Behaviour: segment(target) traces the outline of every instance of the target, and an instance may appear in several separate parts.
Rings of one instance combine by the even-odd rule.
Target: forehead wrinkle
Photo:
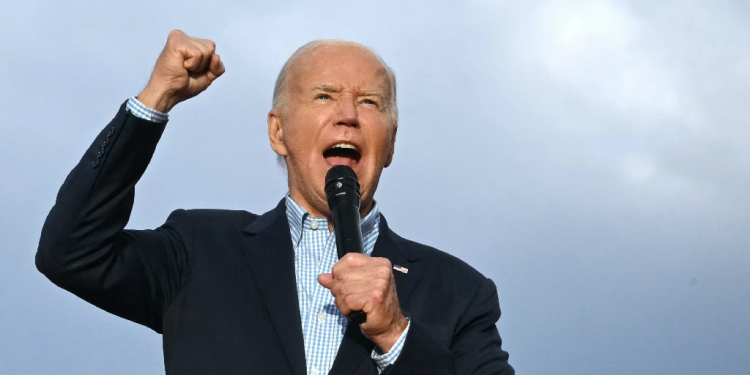
[[[390,96],[388,89],[389,84],[386,78],[388,73],[383,61],[372,51],[365,47],[356,45],[350,46],[322,46],[306,52],[306,53],[298,58],[290,67],[288,80],[291,82],[297,81],[295,85],[303,92],[305,91],[303,87],[303,78],[307,73],[311,72],[318,61],[317,60],[323,58],[321,55],[326,49],[333,48],[353,48],[362,52],[370,59],[378,65],[374,73],[374,77],[379,81],[377,85],[383,85],[382,89],[370,90],[366,90],[372,95],[377,96],[384,100]],[[322,83],[318,83],[313,86],[312,91],[317,90],[334,93],[343,91],[339,84]],[[380,93],[383,90],[385,94]],[[364,95],[359,92],[358,95]]]
[[[321,50],[340,49],[358,49],[373,59],[380,66],[375,69],[374,76],[382,79],[383,86],[377,89],[383,93],[379,95],[387,105],[387,109],[393,114],[393,123],[398,124],[398,109],[396,101],[396,78],[392,71],[381,57],[371,49],[358,43],[336,40],[317,40],[300,47],[286,62],[277,78],[274,90],[272,109],[282,111],[287,107],[291,93],[299,95],[305,93],[309,90],[303,82],[300,76],[304,75],[309,70],[308,61],[315,61],[321,54]]]

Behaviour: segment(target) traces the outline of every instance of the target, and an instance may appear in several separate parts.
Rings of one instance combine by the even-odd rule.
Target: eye
[[[315,96],[315,99],[321,99],[326,100],[331,99],[331,96],[327,94],[319,94]]]
[[[376,101],[371,99],[363,99],[362,102],[364,104],[372,105],[377,106],[380,104]]]

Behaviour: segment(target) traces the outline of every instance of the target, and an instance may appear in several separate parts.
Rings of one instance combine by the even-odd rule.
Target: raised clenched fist
[[[172,30],[169,34],[167,42],[156,63],[147,86],[138,97],[139,101],[148,107],[165,113],[170,111],[176,104],[193,97],[205,90],[213,81],[224,73],[225,69],[219,55],[215,53],[215,44],[212,40],[193,38],[178,30]]]

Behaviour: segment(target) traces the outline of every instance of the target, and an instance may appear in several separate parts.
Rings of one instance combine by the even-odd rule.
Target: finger
[[[366,265],[370,257],[366,255],[357,253],[348,253],[343,257],[336,262],[332,268],[332,272],[333,272],[335,276],[337,272],[341,272],[345,269],[356,267],[361,267]]]
[[[359,267],[366,265],[371,259],[370,257],[364,254],[356,253],[348,253],[338,261],[343,262],[352,266]]]
[[[216,44],[213,40],[209,39],[196,39],[196,41],[202,45],[204,49],[205,52],[213,54],[214,53],[216,48]]]
[[[363,267],[349,268],[343,269],[333,276],[337,279],[347,282],[349,281],[366,280],[374,281],[378,280],[385,281],[392,281],[393,277],[392,271],[390,267],[383,265],[375,265],[371,263]]]
[[[334,297],[343,298],[349,295],[368,293],[373,287],[378,288],[382,288],[383,282],[364,280],[349,282],[343,282],[334,278],[332,285],[328,288]]]
[[[213,54],[207,75],[208,79],[212,82],[217,78],[222,75],[225,71],[225,67],[218,54]]]
[[[324,287],[328,289],[331,289],[334,285],[334,279],[332,274],[328,273],[323,273],[318,276],[318,282]]]
[[[186,60],[184,66],[189,72],[199,74],[205,72],[211,59],[211,53],[201,43],[189,42],[186,46],[189,56]]]
[[[377,257],[372,257],[371,259],[372,263],[377,265],[381,267],[385,267],[390,270],[391,268],[392,270],[392,263],[387,258]]]
[[[357,294],[352,294],[348,295],[341,299],[342,303],[340,309],[342,313],[347,316],[353,311],[362,311],[366,313],[370,312],[369,306],[371,303],[369,300],[369,293],[361,293]]]
[[[344,302],[344,298],[335,298],[334,302],[337,308],[341,313],[343,315],[348,317],[352,310],[350,310]]]
[[[386,265],[380,265],[382,266],[378,266],[371,269],[371,273],[372,277],[376,279],[387,280],[391,280],[393,276],[392,272],[392,268]]]
[[[354,283],[362,281],[367,281],[373,279],[373,276],[370,271],[362,267],[358,267],[356,268],[343,268],[333,273],[334,278],[337,282],[344,283]]]
[[[334,266],[332,270],[334,277],[337,281],[346,282],[354,282],[362,280],[374,281],[375,280],[383,280],[391,282],[393,278],[390,262],[386,259],[382,260],[371,259],[367,259],[367,263],[362,266],[351,265],[359,261],[356,259],[349,259]]]
[[[383,322],[383,318],[388,316],[389,304],[387,301],[387,296],[383,291],[377,290],[371,290],[367,292],[353,295],[345,300],[348,308],[352,311],[363,311],[367,316],[367,323],[361,327],[371,329],[376,326],[381,326]]]
[[[212,60],[213,55],[215,51],[215,44],[213,41],[206,39],[195,39],[195,44],[201,51],[203,58],[200,63],[197,72],[203,72],[207,71]]]
[[[341,314],[348,317],[352,311],[362,311],[361,307],[364,301],[363,295],[348,295],[335,299],[335,303]]]
[[[203,52],[195,44],[191,43],[187,43],[180,46],[179,50],[185,60],[183,64],[184,68],[190,72],[195,73],[199,73],[201,64],[203,64],[204,56]]]
[[[198,94],[203,91],[209,86],[211,82],[208,77],[206,73],[198,74],[191,73],[190,76],[188,86],[188,92],[192,93],[193,96]]]

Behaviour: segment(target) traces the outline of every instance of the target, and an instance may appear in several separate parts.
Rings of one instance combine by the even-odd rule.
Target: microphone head
[[[341,165],[332,167],[327,173],[325,181],[325,190],[330,210],[341,204],[356,204],[358,208],[360,204],[360,187],[356,173],[349,166]]]
[[[359,181],[356,174],[351,167],[344,165],[338,165],[329,169],[326,175],[326,185],[330,181],[336,179],[345,178],[354,179],[355,181]]]

